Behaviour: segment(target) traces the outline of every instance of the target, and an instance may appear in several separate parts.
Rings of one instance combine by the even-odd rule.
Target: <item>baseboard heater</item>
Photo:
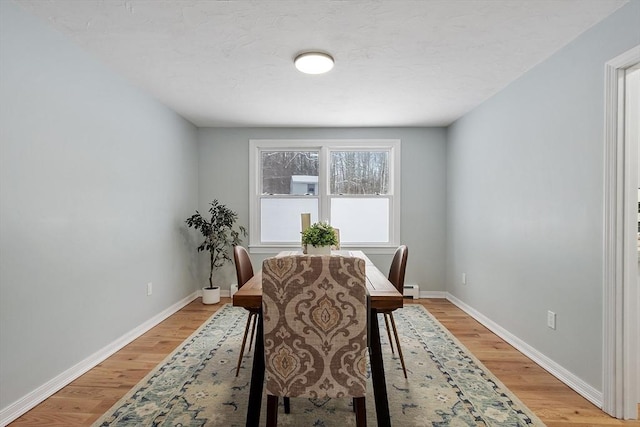
[[[414,299],[419,299],[420,297],[420,290],[418,285],[416,284],[405,284],[404,287],[404,291],[403,293],[404,297],[408,298],[410,297]]]

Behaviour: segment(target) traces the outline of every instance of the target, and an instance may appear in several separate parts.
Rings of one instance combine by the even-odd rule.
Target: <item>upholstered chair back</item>
[[[298,255],[269,258],[264,261],[262,273],[265,364],[267,394],[275,396],[296,397],[365,397],[367,350],[367,311],[364,260],[355,257]]]

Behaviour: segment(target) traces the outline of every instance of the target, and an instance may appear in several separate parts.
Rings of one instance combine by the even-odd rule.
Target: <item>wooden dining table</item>
[[[369,310],[369,350],[371,373],[378,426],[385,427],[390,427],[390,419],[385,376],[381,347],[378,318],[378,310],[393,310],[403,307],[403,296],[386,277],[369,259],[362,251],[332,251],[333,255],[352,256],[364,259],[366,263],[365,268]],[[262,307],[262,275],[260,270],[233,295],[233,305],[242,307],[254,311],[259,311],[253,361],[246,426],[257,427],[259,424],[265,373],[264,358],[263,327],[261,311]],[[283,251],[276,256],[282,256],[302,254],[298,251]]]

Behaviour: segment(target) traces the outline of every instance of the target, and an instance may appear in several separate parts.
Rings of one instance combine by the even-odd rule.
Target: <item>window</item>
[[[341,246],[363,248],[394,248],[399,244],[400,168],[400,140],[250,140],[250,245],[253,252],[269,252],[287,247],[299,247],[301,226],[300,213],[311,213],[311,222],[327,221],[340,230]]]

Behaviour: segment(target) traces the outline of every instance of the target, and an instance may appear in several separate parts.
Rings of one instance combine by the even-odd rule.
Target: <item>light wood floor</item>
[[[97,419],[181,343],[225,302],[230,302],[229,298],[223,298],[219,305],[204,305],[197,299],[73,382],[12,423],[11,426],[47,426],[54,427],[87,426]],[[488,330],[449,302],[442,299],[423,299],[418,301],[424,306],[446,327],[496,376],[548,426],[585,426],[640,425],[638,421],[622,421],[611,418]]]

